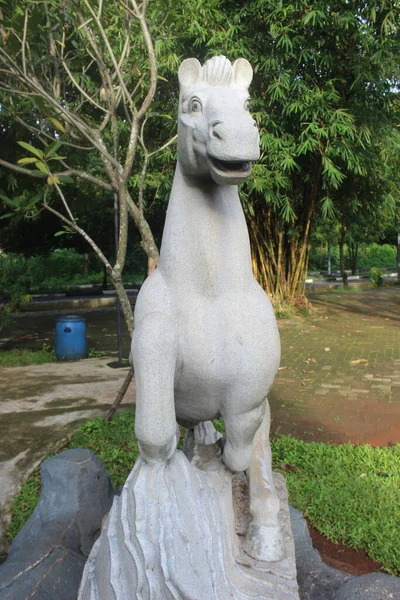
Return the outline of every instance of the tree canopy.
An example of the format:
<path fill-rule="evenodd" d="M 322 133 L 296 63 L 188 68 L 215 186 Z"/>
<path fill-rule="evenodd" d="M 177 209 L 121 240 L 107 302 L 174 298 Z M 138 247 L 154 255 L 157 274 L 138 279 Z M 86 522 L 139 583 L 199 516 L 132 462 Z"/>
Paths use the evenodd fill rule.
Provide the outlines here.
<path fill-rule="evenodd" d="M 155 200 L 168 198 L 176 152 L 174 144 L 177 100 L 177 68 L 181 59 L 196 55 L 201 61 L 224 52 L 231 60 L 244 55 L 256 70 L 252 88 L 252 109 L 260 127 L 262 156 L 242 194 L 251 237 L 255 274 L 272 296 L 289 301 L 303 291 L 313 224 L 318 216 L 328 220 L 351 221 L 366 215 L 394 214 L 399 205 L 399 8 L 396 0 L 334 0 L 299 0 L 285 4 L 277 0 L 256 0 L 245 4 L 235 1 L 197 0 L 194 6 L 183 0 L 143 0 L 95 0 L 14 0 L 0 6 L 0 101 L 4 135 L 9 135 L 8 126 L 18 127 L 18 141 L 26 143 L 1 156 L 0 165 L 12 169 L 11 188 L 3 194 L 12 210 L 41 210 L 43 205 L 63 218 L 66 230 L 91 229 L 88 219 L 81 228 L 79 199 L 88 204 L 92 189 L 92 202 L 112 206 L 116 194 L 120 215 L 119 253 L 113 265 L 104 257 L 118 287 L 124 263 L 128 215 L 132 216 L 141 236 L 143 248 L 155 265 L 159 252 L 145 213 Z M 38 194 L 18 194 L 13 187 L 18 173 L 25 187 L 28 175 L 36 180 Z M 90 240 L 95 243 L 95 230 Z"/>

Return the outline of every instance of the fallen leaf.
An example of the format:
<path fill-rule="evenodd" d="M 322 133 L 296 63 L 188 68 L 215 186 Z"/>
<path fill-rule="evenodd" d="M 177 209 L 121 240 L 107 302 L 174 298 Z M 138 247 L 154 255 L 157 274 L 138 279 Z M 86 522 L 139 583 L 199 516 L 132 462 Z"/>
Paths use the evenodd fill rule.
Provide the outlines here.
<path fill-rule="evenodd" d="M 367 474 L 366 473 L 362 473 L 359 477 L 359 478 L 363 478 L 367 476 Z"/>
<path fill-rule="evenodd" d="M 298 468 L 292 465 L 286 464 L 281 464 L 280 466 L 281 470 L 285 471 L 296 472 Z"/>
<path fill-rule="evenodd" d="M 357 359 L 352 361 L 348 364 L 353 365 L 362 363 L 366 363 L 368 362 L 367 359 Z"/>
<path fill-rule="evenodd" d="M 326 350 L 324 351 L 329 352 L 330 350 L 330 348 L 328 347 L 324 349 Z"/>

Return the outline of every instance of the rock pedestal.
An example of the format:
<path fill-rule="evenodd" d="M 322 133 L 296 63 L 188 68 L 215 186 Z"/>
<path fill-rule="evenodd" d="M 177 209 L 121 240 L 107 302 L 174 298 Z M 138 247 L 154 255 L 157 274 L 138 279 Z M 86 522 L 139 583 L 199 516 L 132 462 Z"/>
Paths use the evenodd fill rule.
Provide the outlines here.
<path fill-rule="evenodd" d="M 114 493 L 108 473 L 97 456 L 89 449 L 70 449 L 43 462 L 41 467 L 42 491 L 38 505 L 24 527 L 16 537 L 10 549 L 7 561 L 0 568 L 0 600 L 75 600 L 86 559 L 100 530 L 102 518 L 108 513 L 112 504 Z"/>
<path fill-rule="evenodd" d="M 94 546 L 86 565 L 78 600 L 220 600 L 231 599 L 298 600 L 293 540 L 291 531 L 286 489 L 282 476 L 276 474 L 275 481 L 281 507 L 279 517 L 283 534 L 284 557 L 281 561 L 268 563 L 253 560 L 244 550 L 244 534 L 250 519 L 245 475 L 233 475 L 223 466 L 219 443 L 205 443 L 209 430 L 201 443 L 196 442 L 191 449 L 192 461 L 188 460 L 183 452 L 177 450 L 169 462 L 151 465 L 139 458 L 124 487 L 120 497 L 115 499 L 108 519 L 99 539 Z"/>

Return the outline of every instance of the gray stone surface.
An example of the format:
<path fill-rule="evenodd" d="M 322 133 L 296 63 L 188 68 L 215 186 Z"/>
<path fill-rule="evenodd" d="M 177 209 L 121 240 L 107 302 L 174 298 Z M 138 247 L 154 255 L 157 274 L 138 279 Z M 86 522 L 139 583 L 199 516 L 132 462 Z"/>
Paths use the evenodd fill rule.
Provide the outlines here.
<path fill-rule="evenodd" d="M 198 438 L 210 441 L 211 423 L 207 430 L 202 423 L 199 437 L 195 434 L 192 465 L 182 452 L 176 451 L 170 461 L 150 464 L 140 458 L 125 485 L 120 498 L 116 498 L 100 539 L 96 543 L 86 565 L 78 600 L 226 600 L 231 599 L 298 600 L 293 544 L 285 484 L 282 475 L 275 475 L 275 484 L 280 502 L 280 518 L 285 558 L 275 562 L 256 561 L 247 554 L 242 523 L 247 520 L 249 509 L 243 480 L 234 481 L 239 475 L 232 476 L 222 463 L 220 445 L 215 443 L 201 444 Z"/>
<path fill-rule="evenodd" d="M 313 548 L 311 538 L 308 529 L 307 523 L 302 514 L 297 510 L 290 506 L 291 525 L 294 539 L 296 560 L 297 578 L 299 586 L 300 600 L 336 600 L 338 591 L 345 582 L 352 578 L 349 574 L 342 572 L 330 567 L 323 562 L 317 550 Z"/>
<path fill-rule="evenodd" d="M 317 550 L 313 548 L 306 520 L 298 510 L 290 507 L 291 524 L 295 547 L 297 574 L 300 600 L 400 600 L 400 578 L 378 573 L 371 573 L 366 575 L 355 577 L 326 565 L 322 560 Z"/>
<path fill-rule="evenodd" d="M 114 495 L 108 473 L 100 461 L 92 451 L 84 449 L 71 449 L 44 461 L 41 468 L 42 482 L 42 491 L 37 507 L 25 526 L 16 537 L 10 549 L 7 561 L 0 568 L 0 600 L 48 600 L 75 600 L 85 561 L 100 531 L 102 519 L 110 509 Z"/>
<path fill-rule="evenodd" d="M 379 573 L 371 573 L 369 574 L 352 578 L 343 585 L 340 589 L 335 600 L 400 600 L 400 578 L 394 577 Z"/>

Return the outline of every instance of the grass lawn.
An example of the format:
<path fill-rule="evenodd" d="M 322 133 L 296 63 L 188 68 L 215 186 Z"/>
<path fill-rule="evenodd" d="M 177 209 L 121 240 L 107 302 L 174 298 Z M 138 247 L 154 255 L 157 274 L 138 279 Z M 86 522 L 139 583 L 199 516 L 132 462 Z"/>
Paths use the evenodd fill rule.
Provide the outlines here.
<path fill-rule="evenodd" d="M 273 455 L 274 469 L 284 473 L 288 486 L 290 503 L 304 514 L 313 526 L 333 542 L 364 550 L 373 559 L 381 563 L 387 572 L 400 576 L 400 546 L 398 542 L 400 529 L 400 444 L 383 448 L 373 448 L 367 445 L 357 446 L 351 444 L 333 445 L 312 442 L 308 444 L 285 435 L 271 441 Z M 122 486 L 138 455 L 138 449 L 133 435 L 134 417 L 133 413 L 120 413 L 108 425 L 100 418 L 88 422 L 81 426 L 71 439 L 68 448 L 89 447 L 98 455 L 108 470 L 115 487 Z M 40 475 L 38 467 L 11 503 L 12 520 L 9 531 L 11 539 L 15 536 L 35 507 L 40 491 Z M 216 422 L 217 428 L 221 430 L 222 422 Z"/>

